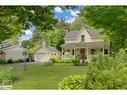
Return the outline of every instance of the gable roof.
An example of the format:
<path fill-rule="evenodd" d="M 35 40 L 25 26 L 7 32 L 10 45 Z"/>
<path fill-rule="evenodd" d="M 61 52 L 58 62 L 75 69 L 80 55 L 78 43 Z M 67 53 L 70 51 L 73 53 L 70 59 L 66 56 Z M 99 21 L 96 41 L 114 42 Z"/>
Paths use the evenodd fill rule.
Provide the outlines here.
<path fill-rule="evenodd" d="M 75 30 L 67 32 L 66 31 L 65 38 L 65 39 L 69 39 L 67 38 L 72 39 L 76 38 L 76 37 L 80 32 L 80 30 Z"/>
<path fill-rule="evenodd" d="M 101 36 L 100 33 L 101 31 L 100 30 L 96 30 L 91 28 L 85 28 L 86 31 L 93 37 Z"/>
<path fill-rule="evenodd" d="M 0 48 L 1 51 L 7 51 L 11 49 L 22 51 L 27 51 L 28 53 L 28 50 L 27 49 L 17 45 L 11 45 L 11 46 Z"/>
<path fill-rule="evenodd" d="M 58 51 L 55 47 L 49 46 L 47 46 L 47 49 L 50 51 L 54 51 L 58 52 Z"/>
<path fill-rule="evenodd" d="M 34 53 L 36 53 L 42 48 L 46 49 L 46 52 L 50 51 L 51 53 L 51 51 L 58 52 L 60 51 L 54 47 L 46 45 L 43 45 L 39 47 Z"/>
<path fill-rule="evenodd" d="M 101 31 L 100 30 L 96 30 L 91 28 L 85 28 L 84 26 L 83 30 L 86 30 L 92 38 L 101 37 L 100 33 Z M 65 39 L 75 39 L 77 36 L 81 31 L 82 30 L 75 30 L 67 32 L 66 32 L 64 40 Z"/>

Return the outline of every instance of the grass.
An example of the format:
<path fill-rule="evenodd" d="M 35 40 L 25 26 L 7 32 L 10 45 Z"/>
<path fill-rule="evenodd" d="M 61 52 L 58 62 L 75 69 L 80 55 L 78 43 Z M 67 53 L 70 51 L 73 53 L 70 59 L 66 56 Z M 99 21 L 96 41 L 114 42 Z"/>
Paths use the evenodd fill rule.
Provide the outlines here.
<path fill-rule="evenodd" d="M 15 67 L 14 70 L 17 76 L 18 76 L 18 80 L 12 85 L 13 87 L 13 89 L 58 89 L 58 83 L 65 77 L 70 76 L 68 75 L 79 74 L 85 74 L 86 70 L 87 70 L 87 66 L 80 66 L 64 65 L 55 65 L 45 66 L 41 64 L 32 64 L 28 66 L 26 71 L 23 70 L 23 67 Z"/>

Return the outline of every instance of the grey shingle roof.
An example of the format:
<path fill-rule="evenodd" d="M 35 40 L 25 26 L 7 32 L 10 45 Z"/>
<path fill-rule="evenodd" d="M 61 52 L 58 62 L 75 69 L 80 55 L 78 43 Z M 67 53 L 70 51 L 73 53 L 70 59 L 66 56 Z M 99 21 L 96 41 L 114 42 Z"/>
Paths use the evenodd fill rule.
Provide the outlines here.
<path fill-rule="evenodd" d="M 66 31 L 65 38 L 66 39 L 75 39 L 78 34 L 79 34 L 81 30 L 75 30 L 67 32 Z M 89 28 L 85 28 L 85 29 L 91 36 L 92 37 L 100 37 L 101 36 L 100 33 L 102 31 L 98 30 L 97 30 Z"/>
<path fill-rule="evenodd" d="M 100 33 L 102 31 L 93 29 L 87 28 L 85 28 L 88 33 L 92 36 L 96 36 L 94 37 L 99 36 L 101 36 Z"/>
<path fill-rule="evenodd" d="M 55 47 L 49 46 L 47 46 L 47 49 L 51 51 L 58 51 Z"/>
<path fill-rule="evenodd" d="M 65 39 L 69 38 L 73 38 L 72 39 L 76 37 L 78 34 L 79 32 L 80 34 L 80 30 L 75 30 L 67 32 L 66 31 L 65 38 Z"/>

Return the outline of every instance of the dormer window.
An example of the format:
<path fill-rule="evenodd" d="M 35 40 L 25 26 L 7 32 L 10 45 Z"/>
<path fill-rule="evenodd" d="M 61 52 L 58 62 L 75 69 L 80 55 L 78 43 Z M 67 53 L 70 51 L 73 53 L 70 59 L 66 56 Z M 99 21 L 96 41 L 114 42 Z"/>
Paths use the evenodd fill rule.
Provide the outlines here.
<path fill-rule="evenodd" d="M 85 41 L 85 35 L 81 35 L 81 40 L 82 42 Z"/>

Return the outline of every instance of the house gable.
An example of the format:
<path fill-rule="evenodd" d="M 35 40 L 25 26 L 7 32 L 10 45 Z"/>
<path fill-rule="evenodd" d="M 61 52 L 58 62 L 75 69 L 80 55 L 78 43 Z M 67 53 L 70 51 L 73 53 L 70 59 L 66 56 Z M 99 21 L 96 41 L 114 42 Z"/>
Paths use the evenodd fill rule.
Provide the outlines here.
<path fill-rule="evenodd" d="M 48 53 L 49 51 L 46 47 L 42 46 L 34 53 Z"/>
<path fill-rule="evenodd" d="M 88 28 L 82 28 L 81 30 L 77 31 L 77 33 L 74 33 L 74 34 L 78 34 L 74 36 L 73 38 L 70 36 L 70 38 L 69 37 L 67 38 L 68 34 L 70 35 L 70 34 L 73 34 L 73 33 L 67 33 L 65 37 L 65 43 L 78 43 L 81 42 L 81 36 L 83 36 L 84 35 L 84 42 L 98 42 L 98 41 L 103 41 L 98 33 L 95 32 L 92 29 L 88 29 Z M 73 31 L 70 31 L 73 32 Z"/>

